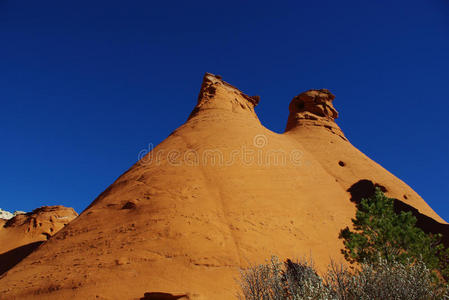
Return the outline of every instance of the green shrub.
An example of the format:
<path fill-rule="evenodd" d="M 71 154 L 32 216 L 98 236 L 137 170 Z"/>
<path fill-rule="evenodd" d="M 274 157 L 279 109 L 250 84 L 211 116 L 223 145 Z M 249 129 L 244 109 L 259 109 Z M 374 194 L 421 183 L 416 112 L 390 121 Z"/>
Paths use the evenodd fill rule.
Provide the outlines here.
<path fill-rule="evenodd" d="M 396 213 L 394 209 L 394 199 L 386 197 L 380 189 L 376 189 L 375 193 L 372 197 L 364 199 L 357 205 L 356 217 L 352 220 L 354 231 L 352 231 L 347 227 L 340 232 L 340 238 L 344 239 L 345 248 L 342 252 L 347 260 L 352 263 L 357 262 L 376 263 L 379 256 L 388 261 L 394 261 L 404 263 L 408 261 L 412 262 L 418 259 L 425 263 L 428 268 L 438 270 L 441 274 L 447 278 L 449 271 L 447 264 L 449 253 L 441 242 L 441 235 L 435 235 L 427 234 L 416 226 L 416 218 L 409 212 L 404 212 Z"/>

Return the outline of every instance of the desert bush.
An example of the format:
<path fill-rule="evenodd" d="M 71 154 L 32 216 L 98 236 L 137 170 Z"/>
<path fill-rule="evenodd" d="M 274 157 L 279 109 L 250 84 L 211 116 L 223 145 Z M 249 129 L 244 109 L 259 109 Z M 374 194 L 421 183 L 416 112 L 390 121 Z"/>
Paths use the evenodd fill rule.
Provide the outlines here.
<path fill-rule="evenodd" d="M 250 300 L 269 299 L 277 300 L 284 299 L 283 284 L 281 280 L 282 272 L 282 265 L 276 257 L 273 257 L 269 263 L 255 266 L 251 266 L 247 269 L 241 271 L 241 288 L 243 292 L 244 299 Z"/>
<path fill-rule="evenodd" d="M 294 300 L 309 299 L 315 299 L 319 300 L 330 299 L 325 297 L 320 297 L 320 295 L 326 295 L 326 289 L 321 278 L 317 274 L 313 267 L 313 262 L 304 260 L 300 262 L 295 263 L 289 260 L 282 264 L 277 257 L 272 257 L 269 263 L 250 267 L 241 271 L 241 277 L 240 284 L 242 293 L 238 294 L 240 299 L 253 300 L 277 300 L 290 299 Z"/>
<path fill-rule="evenodd" d="M 282 263 L 274 256 L 269 263 L 251 267 L 241 272 L 241 290 L 240 299 L 255 300 L 279 300 L 283 299 L 292 300 L 303 300 L 307 299 L 322 300 L 328 299 L 333 300 L 382 300 L 386 299 L 399 300 L 433 300 L 448 299 L 448 287 L 435 282 L 431 271 L 423 261 L 416 260 L 412 263 L 405 263 L 397 261 L 389 261 L 380 257 L 376 263 L 363 263 L 358 270 L 350 270 L 345 265 L 332 263 L 323 278 L 318 275 L 310 261 L 293 262 L 289 260 Z"/>
<path fill-rule="evenodd" d="M 376 263 L 367 263 L 361 264 L 360 269 L 352 272 L 343 265 L 339 265 L 332 263 L 325 277 L 326 284 L 336 298 L 333 299 L 355 299 L 366 300 L 371 299 L 414 300 L 449 299 L 448 294 L 448 287 L 435 281 L 433 273 L 422 260 L 416 260 L 412 263 L 408 261 L 404 262 L 394 261 L 388 261 L 380 257 Z"/>

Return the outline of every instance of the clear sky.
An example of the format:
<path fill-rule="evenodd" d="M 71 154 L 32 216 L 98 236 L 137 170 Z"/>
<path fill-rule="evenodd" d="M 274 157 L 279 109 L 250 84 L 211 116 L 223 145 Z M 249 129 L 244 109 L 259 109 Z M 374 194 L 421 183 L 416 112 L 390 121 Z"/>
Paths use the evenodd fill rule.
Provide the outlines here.
<path fill-rule="evenodd" d="M 286 124 L 289 102 L 295 95 L 312 88 L 328 88 L 336 95 L 335 106 L 340 113 L 338 123 L 353 144 L 411 186 L 445 219 L 449 221 L 449 133 L 449 4 L 448 0 L 404 1 L 210 1 L 26 1 L 0 0 L 0 207 L 9 210 L 31 210 L 39 206 L 60 204 L 73 207 L 80 213 L 101 192 L 136 161 L 140 150 L 160 142 L 185 121 L 195 104 L 204 72 L 216 73 L 248 94 L 262 96 L 257 112 L 263 124 L 276 132 L 282 132 Z"/>

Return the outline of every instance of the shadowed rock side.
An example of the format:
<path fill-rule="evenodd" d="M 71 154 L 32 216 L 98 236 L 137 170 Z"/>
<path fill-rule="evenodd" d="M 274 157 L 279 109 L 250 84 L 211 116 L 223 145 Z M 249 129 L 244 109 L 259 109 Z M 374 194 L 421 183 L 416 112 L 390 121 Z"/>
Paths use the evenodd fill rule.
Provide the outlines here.
<path fill-rule="evenodd" d="M 15 248 L 0 254 L 0 277 L 6 272 L 16 265 L 41 245 L 44 241 L 38 241 Z"/>
<path fill-rule="evenodd" d="M 334 121 L 338 114 L 332 105 L 333 96 L 328 90 L 313 90 L 294 98 L 285 134 L 276 134 L 261 125 L 254 110 L 260 98 L 247 96 L 213 74 L 206 74 L 199 95 L 198 102 L 186 123 L 174 131 L 170 136 L 121 176 L 98 197 L 81 215 L 8 272 L 0 281 L 0 293 L 6 299 L 137 299 L 149 291 L 162 291 L 169 296 L 189 295 L 189 299 L 234 299 L 238 288 L 237 281 L 240 267 L 263 262 L 273 254 L 282 259 L 300 257 L 312 253 L 319 269 L 324 271 L 331 258 L 340 259 L 342 243 L 338 238 L 339 231 L 350 224 L 355 211 L 348 188 L 360 179 L 367 179 L 385 186 L 392 197 L 407 196 L 404 202 L 414 207 L 422 214 L 439 222 L 443 222 L 412 189 L 361 153 L 350 144 Z"/>

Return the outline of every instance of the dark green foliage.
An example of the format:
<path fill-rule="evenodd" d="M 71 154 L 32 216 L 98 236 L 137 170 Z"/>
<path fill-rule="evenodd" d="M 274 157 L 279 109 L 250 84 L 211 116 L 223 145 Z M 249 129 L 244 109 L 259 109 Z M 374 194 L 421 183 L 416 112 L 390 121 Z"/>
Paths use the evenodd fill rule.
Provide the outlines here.
<path fill-rule="evenodd" d="M 400 212 L 398 215 L 394 210 L 394 199 L 386 197 L 380 189 L 376 189 L 375 193 L 372 197 L 362 200 L 357 206 L 356 219 L 352 219 L 354 230 L 353 232 L 347 227 L 340 232 L 340 238 L 344 239 L 345 249 L 341 250 L 348 262 L 376 263 L 380 257 L 390 262 L 396 261 L 403 263 L 416 261 L 418 259 L 422 260 L 430 269 L 439 270 L 442 275 L 447 278 L 449 274 L 448 261 L 449 255 L 448 251 L 441 242 L 441 235 L 435 235 L 427 234 L 416 226 L 416 218 L 409 212 Z"/>

